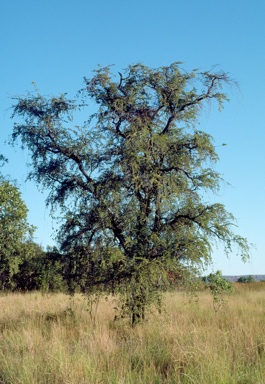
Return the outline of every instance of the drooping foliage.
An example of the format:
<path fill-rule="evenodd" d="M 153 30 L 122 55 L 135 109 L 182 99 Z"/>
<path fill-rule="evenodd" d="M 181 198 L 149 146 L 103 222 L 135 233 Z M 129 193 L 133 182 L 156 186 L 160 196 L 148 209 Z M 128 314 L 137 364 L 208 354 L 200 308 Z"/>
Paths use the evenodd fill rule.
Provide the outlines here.
<path fill-rule="evenodd" d="M 69 260 L 69 272 L 73 285 L 78 283 L 83 290 L 108 289 L 114 292 L 121 292 L 124 299 L 122 308 L 131 314 L 133 324 L 144 315 L 145 307 L 156 299 L 160 303 L 159 293 L 174 281 L 183 278 L 193 267 L 197 268 L 211 261 L 212 244 L 217 240 L 221 242 L 228 254 L 236 244 L 244 260 L 248 255 L 248 246 L 245 239 L 233 233 L 232 228 L 235 219 L 222 204 L 211 204 L 205 200 L 206 192 L 217 192 L 222 179 L 212 166 L 218 159 L 211 136 L 196 127 L 204 104 L 213 101 L 222 109 L 226 96 L 221 87 L 231 81 L 225 72 L 184 72 L 176 62 L 167 67 L 152 69 L 140 64 L 130 66 L 116 77 L 111 72 L 109 67 L 96 69 L 93 77 L 84 79 L 85 86 L 78 94 L 77 100 L 68 99 L 66 94 L 48 98 L 39 94 L 16 98 L 13 115 L 23 119 L 14 125 L 13 140 L 20 138 L 23 147 L 27 147 L 31 154 L 31 170 L 28 176 L 49 190 L 48 204 L 55 210 L 59 207 L 63 213 L 63 220 L 58 239 Z M 76 118 L 85 120 L 81 126 L 74 122 Z"/>

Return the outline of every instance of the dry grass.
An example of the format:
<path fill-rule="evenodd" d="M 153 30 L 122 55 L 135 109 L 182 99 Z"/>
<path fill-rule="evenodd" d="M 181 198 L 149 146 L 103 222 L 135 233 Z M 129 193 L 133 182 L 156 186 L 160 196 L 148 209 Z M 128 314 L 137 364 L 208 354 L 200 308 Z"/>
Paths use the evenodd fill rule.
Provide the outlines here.
<path fill-rule="evenodd" d="M 198 303 L 182 293 L 165 296 L 165 310 L 161 315 L 153 313 L 144 324 L 131 329 L 126 320 L 113 321 L 114 315 L 112 299 L 100 301 L 95 325 L 91 320 L 85 299 L 81 296 L 76 296 L 70 304 L 68 297 L 62 294 L 44 296 L 39 293 L 24 294 L 11 294 L 0 297 L 1 312 L 0 317 L 0 383 L 7 384 L 131 384 L 189 383 L 200 384 L 265 384 L 265 283 L 237 284 L 233 295 L 229 297 L 225 306 L 216 315 L 213 309 L 211 296 L 206 292 L 200 292 Z"/>

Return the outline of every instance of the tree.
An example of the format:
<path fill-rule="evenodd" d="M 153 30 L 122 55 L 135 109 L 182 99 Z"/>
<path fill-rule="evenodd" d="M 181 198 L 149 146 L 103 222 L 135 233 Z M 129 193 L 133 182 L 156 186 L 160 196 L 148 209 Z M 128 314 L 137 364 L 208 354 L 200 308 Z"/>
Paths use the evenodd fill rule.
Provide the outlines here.
<path fill-rule="evenodd" d="M 130 66 L 116 78 L 110 71 L 110 67 L 99 68 L 91 79 L 84 78 L 85 86 L 78 94 L 77 100 L 68 99 L 66 94 L 48 98 L 39 94 L 17 97 L 13 115 L 22 118 L 22 122 L 14 125 L 13 142 L 20 138 L 23 146 L 28 148 L 32 155 L 31 170 L 28 177 L 50 190 L 47 202 L 54 209 L 60 207 L 64 218 L 58 238 L 64 251 L 70 259 L 69 274 L 82 282 L 84 290 L 94 287 L 108 287 L 114 292 L 121 292 L 124 299 L 122 307 L 130 313 L 133 324 L 144 317 L 145 307 L 155 301 L 160 302 L 160 292 L 170 284 L 169 272 L 181 278 L 195 266 L 195 270 L 211 260 L 212 245 L 217 240 L 223 244 L 226 252 L 230 252 L 234 244 L 238 246 L 244 260 L 248 255 L 248 245 L 245 239 L 233 233 L 232 228 L 235 218 L 220 204 L 211 204 L 205 201 L 205 191 L 217 192 L 222 178 L 211 166 L 218 158 L 210 135 L 196 128 L 200 113 L 205 103 L 215 100 L 221 110 L 227 98 L 221 87 L 231 81 L 226 73 L 200 72 L 196 70 L 189 72 L 182 71 L 178 62 L 166 67 L 151 69 L 141 64 Z M 73 123 L 79 109 L 83 114 L 90 100 L 98 105 L 98 110 L 86 118 L 82 126 Z"/>
<path fill-rule="evenodd" d="M 43 265 L 44 251 L 41 246 L 35 243 L 31 239 L 23 244 L 23 250 L 20 255 L 20 259 L 18 268 L 16 272 L 12 278 L 13 287 L 12 287 L 14 291 L 26 291 L 37 290 L 41 288 L 40 271 Z"/>
<path fill-rule="evenodd" d="M 66 291 L 66 283 L 64 280 L 64 264 L 65 260 L 55 247 L 48 247 L 46 251 L 39 245 L 31 241 L 29 241 L 24 244 L 19 266 L 17 273 L 13 276 L 14 290 L 26 291 L 39 290 L 46 292 L 61 291 Z"/>
<path fill-rule="evenodd" d="M 233 286 L 231 282 L 226 279 L 222 276 L 222 272 L 219 270 L 214 273 L 209 274 L 208 276 L 203 278 L 203 281 L 208 284 L 207 285 L 213 297 L 213 306 L 216 314 L 218 312 L 221 307 L 225 302 L 224 295 L 228 294 L 233 292 Z"/>
<path fill-rule="evenodd" d="M 249 275 L 250 276 L 242 276 L 237 279 L 237 282 L 242 283 L 250 283 L 255 282 L 255 280 L 253 276 Z"/>
<path fill-rule="evenodd" d="M 23 248 L 27 240 L 31 239 L 34 229 L 35 228 L 27 223 L 27 214 L 28 210 L 25 204 L 21 198 L 21 195 L 19 189 L 8 181 L 1 180 L 0 185 L 0 285 L 1 289 L 12 287 L 12 278 L 14 274 L 18 272 L 19 266 L 24 249 Z"/>

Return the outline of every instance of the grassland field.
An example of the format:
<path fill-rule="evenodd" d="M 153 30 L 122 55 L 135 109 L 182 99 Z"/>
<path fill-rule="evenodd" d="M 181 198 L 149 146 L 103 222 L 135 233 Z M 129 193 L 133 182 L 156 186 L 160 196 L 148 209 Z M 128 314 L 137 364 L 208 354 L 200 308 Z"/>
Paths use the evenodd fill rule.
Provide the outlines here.
<path fill-rule="evenodd" d="M 216 313 L 213 309 L 212 297 L 208 291 L 200 291 L 196 299 L 182 292 L 164 295 L 164 308 L 161 314 L 154 310 L 149 313 L 145 322 L 132 328 L 126 319 L 114 320 L 115 298 L 102 299 L 99 304 L 95 318 L 92 319 L 87 300 L 83 295 L 77 295 L 70 299 L 65 294 L 42 294 L 38 292 L 22 294 L 12 293 L 0 296 L 0 384 L 161 384 L 165 383 L 214 384 L 265 384 L 265 282 L 258 282 L 247 284 L 234 284 L 234 293 L 227 297 L 225 305 Z"/>

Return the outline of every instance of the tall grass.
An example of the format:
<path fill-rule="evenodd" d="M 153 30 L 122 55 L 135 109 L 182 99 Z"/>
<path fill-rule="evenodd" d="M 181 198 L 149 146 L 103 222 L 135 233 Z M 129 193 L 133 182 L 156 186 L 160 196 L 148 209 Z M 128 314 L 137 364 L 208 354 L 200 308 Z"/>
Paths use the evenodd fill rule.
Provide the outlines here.
<path fill-rule="evenodd" d="M 0 297 L 0 384 L 127 384 L 193 383 L 226 384 L 265 384 L 265 283 L 253 284 L 236 284 L 234 294 L 228 298 L 224 307 L 216 314 L 213 309 L 211 295 L 206 292 L 199 292 L 197 301 L 179 292 L 165 295 L 165 308 L 161 315 L 155 312 L 149 315 L 147 321 L 132 329 L 124 318 L 114 321 L 114 303 L 112 298 L 100 301 L 95 322 L 91 318 L 86 301 L 82 296 L 76 296 L 70 301 L 64 294 L 43 295 L 39 293 L 19 294 L 11 294 Z"/>

